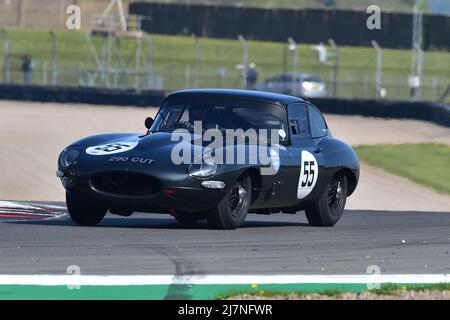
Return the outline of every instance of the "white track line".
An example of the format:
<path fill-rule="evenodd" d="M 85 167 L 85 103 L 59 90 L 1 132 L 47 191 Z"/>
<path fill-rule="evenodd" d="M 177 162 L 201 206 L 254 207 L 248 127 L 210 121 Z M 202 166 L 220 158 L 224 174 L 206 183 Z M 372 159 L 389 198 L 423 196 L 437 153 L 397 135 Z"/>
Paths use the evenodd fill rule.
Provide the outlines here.
<path fill-rule="evenodd" d="M 305 283 L 336 284 L 356 284 L 379 283 L 435 284 L 438 283 L 450 283 L 450 275 L 444 274 L 407 274 L 403 275 L 239 275 L 173 276 L 169 275 L 149 276 L 99 276 L 77 275 L 0 275 L 0 285 L 36 285 L 49 286 L 72 285 L 115 286 L 140 285 L 219 285 L 248 284 L 301 284 Z"/>
<path fill-rule="evenodd" d="M 0 214 L 23 215 L 23 217 L 19 218 L 2 218 L 1 222 L 21 222 L 36 221 L 36 219 L 31 217 L 46 218 L 41 220 L 51 220 L 60 218 L 66 216 L 65 207 L 50 205 L 42 205 L 24 204 L 19 202 L 11 201 L 6 201 L 0 200 L 0 210 L 5 209 Z M 39 211 L 47 210 L 45 209 L 58 210 L 58 212 L 40 213 Z M 38 212 L 19 212 L 16 210 L 34 210 Z"/>
<path fill-rule="evenodd" d="M 0 214 L 11 215 L 21 215 L 25 216 L 42 217 L 57 217 L 64 216 L 64 214 L 62 213 L 45 213 L 27 212 L 19 212 L 12 210 L 4 210 L 6 211 L 1 211 Z"/>
<path fill-rule="evenodd" d="M 61 206 L 49 205 L 28 204 L 24 204 L 19 202 L 11 201 L 6 201 L 0 200 L 0 207 L 14 209 L 37 209 L 48 208 L 65 210 L 66 208 Z"/>
<path fill-rule="evenodd" d="M 14 209 L 36 209 L 36 206 L 25 204 L 20 203 L 16 202 L 8 201 L 0 201 L 0 207 Z"/>

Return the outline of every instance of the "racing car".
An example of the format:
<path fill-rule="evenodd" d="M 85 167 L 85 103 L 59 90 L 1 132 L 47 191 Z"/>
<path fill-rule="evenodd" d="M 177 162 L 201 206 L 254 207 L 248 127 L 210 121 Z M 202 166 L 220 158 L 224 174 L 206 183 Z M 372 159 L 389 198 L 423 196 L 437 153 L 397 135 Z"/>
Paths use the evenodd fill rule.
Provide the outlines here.
<path fill-rule="evenodd" d="M 243 224 L 248 213 L 264 214 L 281 213 L 293 214 L 303 210 L 310 225 L 326 227 L 335 225 L 343 214 L 347 198 L 355 191 L 359 177 L 359 161 L 353 149 L 345 143 L 333 137 L 321 112 L 310 102 L 298 97 L 258 91 L 223 89 L 179 90 L 168 95 L 161 105 L 155 119 L 145 118 L 146 131 L 141 133 L 116 133 L 91 136 L 75 142 L 63 150 L 59 156 L 57 173 L 66 191 L 66 202 L 69 215 L 76 224 L 83 226 L 94 226 L 101 222 L 107 212 L 122 216 L 130 216 L 133 212 L 168 213 L 181 223 L 191 224 L 205 219 L 210 227 L 220 229 L 236 229 Z"/>

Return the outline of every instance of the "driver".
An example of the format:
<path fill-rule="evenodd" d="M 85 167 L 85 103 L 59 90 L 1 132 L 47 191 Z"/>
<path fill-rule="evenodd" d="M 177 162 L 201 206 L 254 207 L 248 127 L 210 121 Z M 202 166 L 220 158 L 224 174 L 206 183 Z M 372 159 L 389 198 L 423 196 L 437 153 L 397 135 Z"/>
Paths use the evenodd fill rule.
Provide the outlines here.
<path fill-rule="evenodd" d="M 193 126 L 195 121 L 201 121 L 203 130 L 204 129 L 208 129 L 215 128 L 218 124 L 215 115 L 214 109 L 210 107 L 204 106 L 196 106 L 189 109 L 189 121 Z"/>

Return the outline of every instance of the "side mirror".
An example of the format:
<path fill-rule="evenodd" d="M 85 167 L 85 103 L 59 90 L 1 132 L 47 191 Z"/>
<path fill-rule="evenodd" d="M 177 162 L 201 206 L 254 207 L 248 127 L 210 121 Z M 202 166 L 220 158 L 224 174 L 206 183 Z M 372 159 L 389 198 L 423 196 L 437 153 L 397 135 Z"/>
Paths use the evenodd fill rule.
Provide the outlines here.
<path fill-rule="evenodd" d="M 150 128 L 153 124 L 154 123 L 154 119 L 150 117 L 147 117 L 145 120 L 145 126 L 147 129 L 151 129 Z"/>

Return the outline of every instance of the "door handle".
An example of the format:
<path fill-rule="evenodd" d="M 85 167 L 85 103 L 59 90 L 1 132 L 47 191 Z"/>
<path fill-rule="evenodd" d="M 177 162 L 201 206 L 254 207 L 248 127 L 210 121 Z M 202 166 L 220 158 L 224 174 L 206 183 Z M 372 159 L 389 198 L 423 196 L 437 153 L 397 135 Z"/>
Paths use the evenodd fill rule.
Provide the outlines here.
<path fill-rule="evenodd" d="M 317 147 L 314 151 L 314 153 L 320 153 L 323 149 L 321 147 Z"/>

